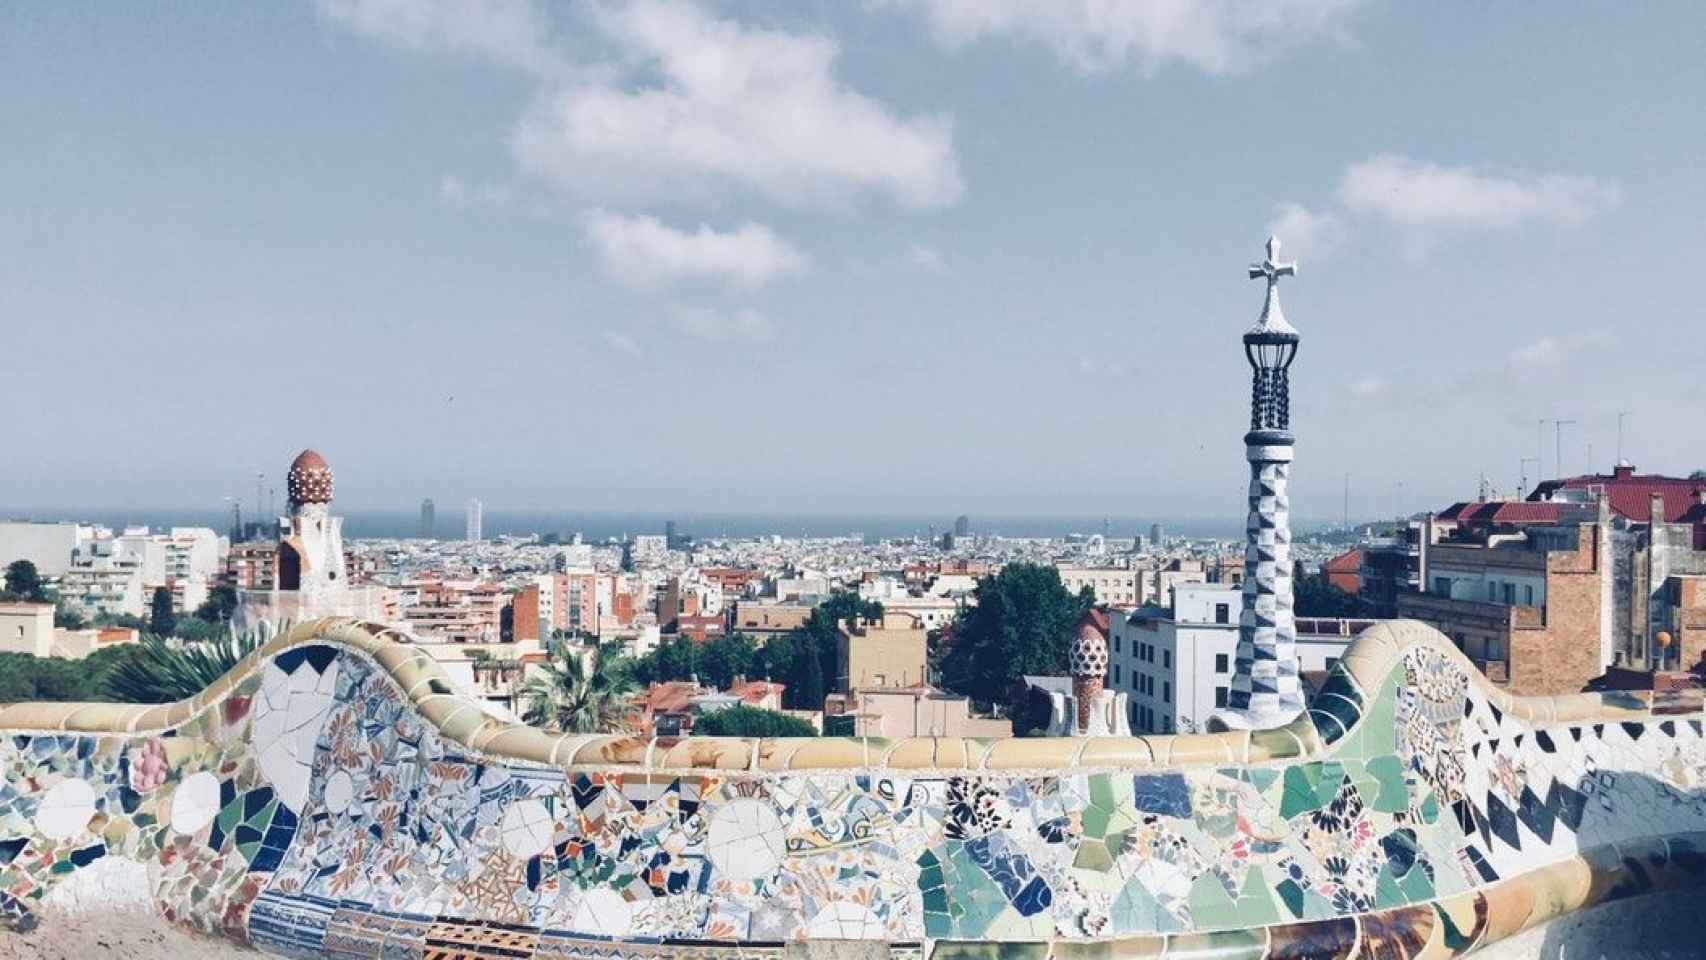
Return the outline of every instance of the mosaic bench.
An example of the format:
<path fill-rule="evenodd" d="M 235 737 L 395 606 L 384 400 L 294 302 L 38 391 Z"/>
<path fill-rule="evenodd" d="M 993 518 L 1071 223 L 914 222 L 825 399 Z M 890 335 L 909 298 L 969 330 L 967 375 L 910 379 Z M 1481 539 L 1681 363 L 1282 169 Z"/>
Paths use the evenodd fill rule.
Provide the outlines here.
<path fill-rule="evenodd" d="M 35 905 L 147 903 L 172 921 L 280 956 L 397 958 L 866 957 L 992 958 L 1071 957 L 1268 958 L 1456 956 L 1571 911 L 1663 890 L 1706 887 L 1706 749 L 1700 691 L 1514 699 L 1492 688 L 1440 634 L 1418 623 L 1384 623 L 1359 636 L 1304 715 L 1283 729 L 1211 735 L 1073 739 L 655 739 L 554 735 L 498 721 L 454 692 L 432 659 L 381 627 L 327 619 L 293 628 L 193 700 L 162 706 L 30 703 L 0 707 L 0 938 L 53 935 L 36 927 Z"/>

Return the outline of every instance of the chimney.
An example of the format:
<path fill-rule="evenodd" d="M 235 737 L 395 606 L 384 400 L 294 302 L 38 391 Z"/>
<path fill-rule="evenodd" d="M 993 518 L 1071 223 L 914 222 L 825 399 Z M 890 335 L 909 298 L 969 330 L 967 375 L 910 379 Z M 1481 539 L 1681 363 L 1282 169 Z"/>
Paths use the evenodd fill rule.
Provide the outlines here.
<path fill-rule="evenodd" d="M 1618 462 L 1615 466 L 1613 476 L 1615 480 L 1628 480 L 1632 478 L 1635 471 L 1635 467 L 1627 461 L 1623 460 Z"/>
<path fill-rule="evenodd" d="M 1656 526 L 1665 522 L 1665 507 L 1663 495 L 1659 493 L 1652 493 L 1649 498 L 1650 502 L 1649 515 L 1651 524 Z"/>

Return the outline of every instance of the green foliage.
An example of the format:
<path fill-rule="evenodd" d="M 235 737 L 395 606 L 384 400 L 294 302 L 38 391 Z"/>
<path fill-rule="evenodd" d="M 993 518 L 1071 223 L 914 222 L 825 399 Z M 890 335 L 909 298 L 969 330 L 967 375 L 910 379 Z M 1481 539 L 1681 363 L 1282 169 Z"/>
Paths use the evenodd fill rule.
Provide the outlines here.
<path fill-rule="evenodd" d="M 175 636 L 191 643 L 202 643 L 220 640 L 225 637 L 230 628 L 229 624 L 220 622 L 210 622 L 197 617 L 179 618 L 176 623 Z"/>
<path fill-rule="evenodd" d="M 151 602 L 149 629 L 153 634 L 164 637 L 174 635 L 177 627 L 177 619 L 173 609 L 172 598 L 169 588 L 161 586 L 154 591 Z"/>
<path fill-rule="evenodd" d="M 88 621 L 78 609 L 68 605 L 62 601 L 57 601 L 54 614 L 54 627 L 72 630 L 78 630 L 83 629 L 88 625 Z"/>
<path fill-rule="evenodd" d="M 141 647 L 135 643 L 101 648 L 80 661 L 60 658 L 38 658 L 22 653 L 0 653 L 0 703 L 28 701 L 77 701 L 124 700 L 109 691 L 108 682 L 111 675 L 122 663 L 144 655 Z"/>
<path fill-rule="evenodd" d="M 774 737 L 817 737 L 815 728 L 804 720 L 776 711 L 743 705 L 737 705 L 709 713 L 696 719 L 692 729 L 693 735 L 716 736 L 733 736 L 763 738 Z"/>
<path fill-rule="evenodd" d="M 35 565 L 29 560 L 20 559 L 12 562 L 7 566 L 4 577 L 5 590 L 7 594 L 27 600 L 42 601 L 46 599 L 45 587 Z"/>
<path fill-rule="evenodd" d="M 1321 574 L 1305 575 L 1300 562 L 1296 568 L 1293 580 L 1294 602 L 1294 612 L 1296 616 L 1346 618 L 1371 616 L 1371 607 L 1357 596 L 1340 589 Z"/>
<path fill-rule="evenodd" d="M 213 587 L 210 591 L 208 597 L 195 611 L 195 618 L 210 623 L 222 623 L 230 621 L 239 603 L 238 596 L 235 588 L 229 585 L 222 584 Z"/>
<path fill-rule="evenodd" d="M 739 677 L 763 676 L 759 669 L 764 664 L 755 641 L 751 636 L 739 632 L 709 639 L 702 645 L 683 635 L 671 636 L 636 661 L 634 666 L 635 678 L 639 683 L 647 684 L 691 679 L 697 677 L 700 682 L 719 689 L 727 689 Z"/>
<path fill-rule="evenodd" d="M 809 633 L 801 633 L 791 641 L 795 644 L 794 671 L 784 692 L 784 699 L 795 709 L 822 710 L 827 692 L 823 667 L 817 638 Z"/>
<path fill-rule="evenodd" d="M 521 695 L 525 704 L 523 716 L 527 723 L 555 732 L 570 733 L 606 732 L 618 728 L 623 722 L 633 690 L 632 672 L 624 665 L 610 661 L 623 659 L 607 655 L 607 651 L 578 653 L 565 644 L 556 644 L 549 660 L 522 686 Z"/>
<path fill-rule="evenodd" d="M 1090 607 L 1087 596 L 1071 594 L 1062 584 L 1055 567 L 1020 562 L 1006 566 L 996 575 L 983 578 L 976 589 L 976 603 L 955 626 L 953 647 L 943 656 L 944 686 L 984 704 L 1006 703 L 1010 712 L 1023 713 L 1023 702 L 1010 702 L 1026 674 L 1063 676 L 1068 668 L 1068 652 L 1077 622 Z"/>
<path fill-rule="evenodd" d="M 198 643 L 174 642 L 155 635 L 146 635 L 135 647 L 140 653 L 117 664 L 107 679 L 106 686 L 110 699 L 138 703 L 166 703 L 194 696 L 235 667 L 245 657 L 264 644 L 269 637 L 260 631 L 239 632 L 228 630 L 219 639 Z"/>

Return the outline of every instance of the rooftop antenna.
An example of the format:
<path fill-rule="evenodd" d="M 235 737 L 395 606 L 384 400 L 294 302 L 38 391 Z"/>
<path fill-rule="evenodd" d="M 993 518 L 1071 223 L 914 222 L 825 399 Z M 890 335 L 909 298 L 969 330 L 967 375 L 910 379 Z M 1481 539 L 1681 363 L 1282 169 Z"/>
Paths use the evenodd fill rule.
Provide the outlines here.
<path fill-rule="evenodd" d="M 1520 458 L 1519 465 L 1519 472 L 1520 478 L 1518 490 L 1518 499 L 1524 499 L 1528 487 L 1527 468 L 1527 464 L 1534 463 L 1538 471 L 1539 462 L 1539 458 L 1525 458 Z"/>
<path fill-rule="evenodd" d="M 1552 421 L 1555 427 L 1555 468 L 1561 480 L 1564 475 L 1562 456 L 1561 434 L 1563 426 L 1574 425 L 1578 422 L 1573 419 L 1557 419 Z"/>
<path fill-rule="evenodd" d="M 1539 476 L 1544 477 L 1544 462 L 1543 433 L 1544 425 L 1548 422 L 1546 418 L 1540 418 L 1537 422 L 1537 472 Z"/>
<path fill-rule="evenodd" d="M 1344 529 L 1349 530 L 1348 515 L 1348 506 L 1350 486 L 1350 473 L 1346 472 L 1344 476 L 1343 501 L 1342 512 L 1342 525 Z"/>
<path fill-rule="evenodd" d="M 254 503 L 254 508 L 257 513 L 261 510 L 263 499 L 264 472 L 257 472 L 256 477 L 256 495 Z"/>
<path fill-rule="evenodd" d="M 1624 422 L 1627 417 L 1631 416 L 1632 411 L 1618 411 L 1617 415 L 1618 431 L 1618 440 L 1617 453 L 1618 463 L 1621 464 L 1624 460 Z"/>

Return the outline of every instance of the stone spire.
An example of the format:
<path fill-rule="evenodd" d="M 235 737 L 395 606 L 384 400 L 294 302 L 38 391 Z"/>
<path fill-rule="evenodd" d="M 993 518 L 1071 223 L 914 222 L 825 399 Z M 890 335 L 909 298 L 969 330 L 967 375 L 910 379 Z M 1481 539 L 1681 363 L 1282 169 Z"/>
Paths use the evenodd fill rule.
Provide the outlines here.
<path fill-rule="evenodd" d="M 1252 373 L 1251 426 L 1244 439 L 1250 471 L 1247 523 L 1246 572 L 1235 668 L 1227 712 L 1218 718 L 1227 725 L 1264 727 L 1285 723 L 1303 709 L 1296 649 L 1288 488 L 1294 441 L 1289 422 L 1289 370 L 1302 338 L 1286 320 L 1279 302 L 1279 278 L 1296 275 L 1296 264 L 1279 260 L 1280 240 L 1269 237 L 1264 260 L 1249 267 L 1249 278 L 1266 280 L 1266 297 L 1260 320 L 1242 338 Z"/>

